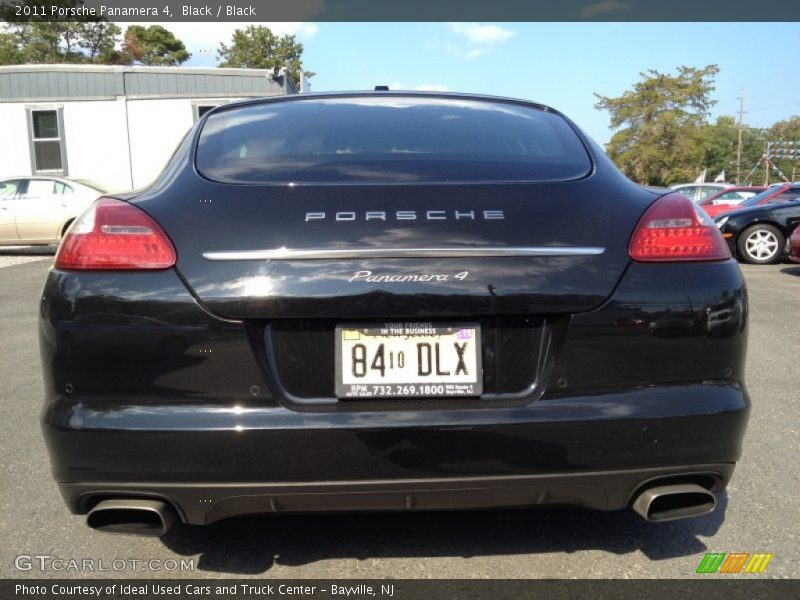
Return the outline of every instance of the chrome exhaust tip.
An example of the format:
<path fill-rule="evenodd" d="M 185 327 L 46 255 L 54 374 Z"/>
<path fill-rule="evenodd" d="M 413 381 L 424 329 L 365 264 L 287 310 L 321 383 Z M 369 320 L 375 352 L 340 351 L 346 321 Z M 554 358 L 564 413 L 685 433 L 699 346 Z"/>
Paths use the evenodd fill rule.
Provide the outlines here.
<path fill-rule="evenodd" d="M 87 515 L 87 525 L 93 529 L 104 532 L 141 535 L 148 536 L 160 536 L 165 534 L 176 521 L 177 516 L 173 508 L 165 502 L 158 500 L 151 500 L 131 498 L 106 500 L 99 502 Z"/>
<path fill-rule="evenodd" d="M 632 508 L 647 521 L 656 522 L 661 522 L 693 517 L 704 515 L 712 512 L 716 506 L 716 496 L 706 489 L 696 484 L 677 484 L 673 485 L 658 486 L 646 489 L 634 501 Z"/>

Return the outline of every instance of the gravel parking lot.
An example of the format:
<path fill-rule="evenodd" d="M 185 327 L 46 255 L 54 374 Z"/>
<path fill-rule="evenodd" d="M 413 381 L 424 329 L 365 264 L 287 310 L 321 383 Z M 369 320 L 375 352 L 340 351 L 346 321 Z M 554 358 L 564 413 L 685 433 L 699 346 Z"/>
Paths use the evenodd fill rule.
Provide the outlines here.
<path fill-rule="evenodd" d="M 158 576 L 380 578 L 494 577 L 498 578 L 573 577 L 692 577 L 704 552 L 771 552 L 775 555 L 763 577 L 796 577 L 800 563 L 797 517 L 800 512 L 800 448 L 797 406 L 800 393 L 796 351 L 800 342 L 800 265 L 745 266 L 751 301 L 750 347 L 747 379 L 754 406 L 742 461 L 717 511 L 707 517 L 661 525 L 646 523 L 630 511 L 607 513 L 573 509 L 554 509 L 408 514 L 302 516 L 236 519 L 203 528 L 178 526 L 162 539 L 106 535 L 87 529 L 82 518 L 69 515 L 52 481 L 37 421 L 42 395 L 36 329 L 37 300 L 51 259 L 44 249 L 22 257 L 7 251 L 0 252 L 0 423 L 3 445 L 0 454 L 0 537 L 5 540 L 0 551 L 0 577 Z M 114 559 L 144 561 L 117 571 L 86 573 L 59 571 L 18 571 L 14 560 L 20 555 L 44 555 L 69 559 L 102 561 L 108 567 Z M 164 572 L 170 559 L 193 559 L 194 570 Z"/>

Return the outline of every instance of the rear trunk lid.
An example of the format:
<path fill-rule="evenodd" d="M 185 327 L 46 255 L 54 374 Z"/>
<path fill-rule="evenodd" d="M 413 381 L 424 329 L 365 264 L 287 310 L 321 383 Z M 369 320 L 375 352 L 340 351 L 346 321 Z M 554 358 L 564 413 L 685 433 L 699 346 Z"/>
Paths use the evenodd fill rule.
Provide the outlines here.
<path fill-rule="evenodd" d="M 631 184 L 620 185 L 621 178 L 593 176 L 578 181 L 529 184 L 319 185 L 227 185 L 194 178 L 179 197 L 166 199 L 147 193 L 133 201 L 162 224 L 178 250 L 178 269 L 190 289 L 213 312 L 233 319 L 322 318 L 444 317 L 457 315 L 560 314 L 588 311 L 600 305 L 612 292 L 629 262 L 627 245 L 638 218 L 656 195 Z"/>

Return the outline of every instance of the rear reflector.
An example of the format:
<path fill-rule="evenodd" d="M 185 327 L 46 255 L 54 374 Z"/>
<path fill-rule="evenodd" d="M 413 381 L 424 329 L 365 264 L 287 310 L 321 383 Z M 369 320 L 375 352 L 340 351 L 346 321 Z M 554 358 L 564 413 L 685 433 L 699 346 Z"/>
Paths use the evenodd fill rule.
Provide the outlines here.
<path fill-rule="evenodd" d="M 132 205 L 117 199 L 104 197 L 97 200 L 70 228 L 60 244 L 55 260 L 55 268 L 73 270 L 133 270 L 164 269 L 172 267 L 176 261 L 176 254 L 173 244 L 165 233 L 149 215 Z"/>
<path fill-rule="evenodd" d="M 725 260 L 731 257 L 730 252 L 719 230 L 703 210 L 697 207 L 686 197 L 678 193 L 672 193 L 660 198 L 649 207 L 637 225 L 629 246 L 629 254 L 632 259 L 643 262 L 661 261 L 665 262 Z"/>

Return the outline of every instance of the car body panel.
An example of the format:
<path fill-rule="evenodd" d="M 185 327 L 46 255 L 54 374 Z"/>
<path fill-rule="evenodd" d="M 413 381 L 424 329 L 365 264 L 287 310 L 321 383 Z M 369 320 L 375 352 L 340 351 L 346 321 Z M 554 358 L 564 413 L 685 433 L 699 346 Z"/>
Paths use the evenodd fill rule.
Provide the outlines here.
<path fill-rule="evenodd" d="M 559 303 L 569 302 L 559 310 L 578 311 L 596 307 L 611 293 L 627 264 L 628 236 L 640 215 L 660 194 L 642 188 L 622 177 L 599 148 L 585 138 L 581 139 L 596 169 L 591 178 L 555 183 L 500 182 L 477 184 L 449 183 L 431 184 L 237 185 L 235 197 L 229 193 L 230 185 L 212 182 L 197 174 L 191 147 L 199 141 L 199 127 L 178 150 L 163 180 L 130 201 L 156 219 L 169 233 L 179 250 L 178 268 L 195 294 L 213 311 L 230 318 L 263 318 L 282 315 L 401 316 L 452 314 L 452 297 L 473 304 L 472 310 L 511 314 L 535 309 L 554 313 Z M 600 254 L 513 258 L 514 269 L 500 268 L 508 259 L 431 258 L 410 260 L 357 258 L 360 251 L 455 246 L 470 249 L 513 247 L 585 247 L 602 249 Z M 282 249 L 301 250 L 325 249 L 352 250 L 356 258 L 339 260 L 266 261 L 262 259 L 217 261 L 206 259 L 207 253 L 232 253 Z M 384 273 L 388 267 L 392 273 L 450 275 L 450 284 L 417 286 L 408 282 L 368 282 L 352 278 L 357 272 Z M 164 203 L 165 186 L 179 186 L 183 192 Z M 379 219 L 366 218 L 382 208 L 375 203 L 378 196 L 383 207 L 392 207 Z M 570 206 L 570 211 L 552 211 L 553 202 Z M 453 284 L 452 275 L 469 272 L 466 279 Z M 342 313 L 342 299 L 353 311 Z M 484 211 L 503 218 L 486 219 Z M 234 241 L 228 234 L 232 228 L 238 232 Z M 414 219 L 396 218 L 400 215 L 414 215 Z M 202 229 L 203 237 L 192 234 Z"/>
<path fill-rule="evenodd" d="M 65 502 L 76 514 L 84 514 L 97 504 L 97 498 L 114 497 L 150 499 L 156 498 L 173 507 L 183 522 L 195 525 L 210 524 L 226 518 L 245 515 L 345 511 L 414 511 L 574 505 L 601 510 L 616 510 L 629 506 L 643 489 L 677 481 L 689 482 L 715 493 L 723 491 L 733 473 L 734 463 L 712 463 L 687 466 L 630 469 L 618 471 L 561 472 L 556 474 L 369 480 L 274 484 L 266 483 L 188 483 L 168 484 L 155 482 L 117 483 L 61 483 L 58 487 Z M 630 431 L 620 431 L 621 435 L 630 436 Z M 207 443 L 217 443 L 212 437 Z"/>
<path fill-rule="evenodd" d="M 36 176 L 28 177 L 9 178 L 3 181 L 20 181 L 20 187 L 16 193 L 0 197 L 0 245 L 29 244 L 52 244 L 58 242 L 68 224 L 77 217 L 95 200 L 102 195 L 102 191 L 65 178 Z"/>
<path fill-rule="evenodd" d="M 185 522 L 200 524 L 242 514 L 328 510 L 400 510 L 572 504 L 608 510 L 625 508 L 645 486 L 689 481 L 715 493 L 726 487 L 739 456 L 751 405 L 743 379 L 748 319 L 746 288 L 736 261 L 638 263 L 629 258 L 628 245 L 639 218 L 667 191 L 648 191 L 624 178 L 595 144 L 570 123 L 592 160 L 588 176 L 563 182 L 422 183 L 271 185 L 214 183 L 199 174 L 192 156 L 199 132 L 212 110 L 196 125 L 154 185 L 126 201 L 150 215 L 174 242 L 178 257 L 174 268 L 135 272 L 51 270 L 42 295 L 39 328 L 45 394 L 41 423 L 55 479 L 70 510 L 82 514 L 107 497 L 165 499 Z M 389 320 L 437 323 L 473 323 L 481 328 L 482 395 L 474 397 L 336 397 L 335 332 L 339 324 L 384 324 Z M 449 279 L 352 279 L 360 270 L 389 275 L 444 274 Z M 408 97 L 462 99 L 461 95 L 408 93 Z M 418 219 L 391 219 L 391 211 L 414 211 Z M 502 212 L 504 218 L 482 219 L 483 211 Z M 209 253 L 231 253 L 222 261 Z M 379 210 L 385 218 L 365 218 Z"/>
<path fill-rule="evenodd" d="M 9 197 L 0 196 L 0 244 L 5 243 L 10 243 L 15 242 L 18 238 L 14 213 L 13 208 L 13 199 Z"/>
<path fill-rule="evenodd" d="M 42 349 L 47 401 L 42 416 L 55 476 L 74 511 L 83 512 L 98 498 L 120 490 L 150 497 L 165 494 L 194 523 L 207 523 L 226 516 L 271 511 L 268 498 L 279 495 L 267 482 L 284 484 L 283 510 L 311 508 L 293 497 L 326 489 L 334 495 L 326 506 L 357 510 L 399 508 L 391 500 L 358 503 L 335 495 L 330 483 L 361 484 L 375 494 L 373 482 L 395 482 L 398 490 L 423 492 L 437 476 L 443 486 L 454 487 L 453 478 L 477 478 L 469 486 L 488 486 L 495 477 L 524 477 L 503 483 L 503 490 L 525 489 L 524 504 L 541 495 L 607 510 L 625 507 L 634 491 L 651 479 L 700 473 L 721 490 L 740 454 L 742 434 L 748 420 L 749 400 L 742 384 L 747 322 L 746 294 L 736 265 L 730 260 L 722 270 L 711 264 L 697 271 L 691 297 L 683 297 L 685 272 L 674 265 L 636 265 L 605 307 L 570 318 L 568 331 L 554 323 L 539 381 L 530 394 L 443 401 L 375 400 L 345 403 L 332 397 L 332 373 L 324 378 L 330 395 L 307 405 L 287 392 L 274 356 L 258 346 L 260 327 L 209 316 L 169 270 L 142 278 L 53 271 L 47 286 L 69 291 L 61 303 L 43 305 Z M 125 320 L 133 312 L 163 323 L 164 331 L 148 328 L 150 343 L 108 347 L 101 331 L 85 331 L 96 340 L 70 344 L 71 324 L 94 311 L 92 304 L 98 290 L 115 290 L 104 310 Z M 707 317 L 719 308 L 720 289 L 732 319 L 722 332 Z M 519 504 L 519 497 L 494 490 L 476 505 Z M 664 296 L 651 286 L 654 280 L 670 284 L 675 293 Z M 684 315 L 682 322 L 667 319 L 659 328 L 650 325 L 668 314 Z M 588 486 L 584 493 L 566 494 L 565 485 Z M 441 501 L 451 506 L 470 504 L 459 496 Z M 261 508 L 230 497 L 261 498 Z M 671 360 L 678 350 L 687 360 Z M 209 499 L 198 513 L 200 497 Z M 137 361 L 135 378 L 128 365 Z"/>
<path fill-rule="evenodd" d="M 268 190 L 275 203 L 264 203 L 265 189 L 256 185 L 237 190 L 236 198 L 221 198 L 220 185 L 198 184 L 197 190 L 167 205 L 142 194 L 133 201 L 163 224 L 180 249 L 178 267 L 190 287 L 212 311 L 229 318 L 269 318 L 284 314 L 352 317 L 445 315 L 464 310 L 512 314 L 533 310 L 555 312 L 588 310 L 600 304 L 612 291 L 627 264 L 627 236 L 618 232 L 632 230 L 641 208 L 651 203 L 656 196 L 644 190 L 630 200 L 636 210 L 627 210 L 623 202 L 612 203 L 613 193 L 578 182 L 558 186 L 486 186 L 477 194 L 467 186 L 400 186 L 383 191 L 367 186 L 339 186 L 326 192 L 328 204 L 319 202 L 316 188 Z M 507 257 L 372 258 L 358 255 L 363 251 L 383 251 L 460 246 L 479 252 L 483 248 L 578 247 L 598 248 L 598 254 L 513 257 L 511 269 Z M 274 249 L 310 250 L 333 247 L 351 252 L 351 256 L 334 260 L 209 260 L 204 254 L 246 252 Z M 342 214 L 361 216 L 374 207 L 376 195 L 388 196 L 387 205 L 419 217 L 411 223 L 378 221 L 337 222 L 328 205 L 343 207 Z M 436 282 L 368 281 L 364 275 L 426 275 L 447 277 Z M 199 197 L 215 199 L 209 207 L 201 205 L 192 211 L 192 222 L 206 234 L 198 237 L 179 224 Z M 483 194 L 492 195 L 491 212 L 504 214 L 504 220 L 480 220 Z M 551 214 L 550 202 L 574 203 L 574 198 L 582 198 L 569 214 Z M 223 222 L 238 232 L 234 241 L 216 224 Z M 475 220 L 453 220 L 455 212 L 477 216 Z M 450 219 L 422 221 L 428 211 Z M 307 214 L 326 214 L 326 220 L 305 221 Z M 592 222 L 592 228 L 575 228 L 575 221 Z M 285 203 L 287 209 L 276 212 L 273 207 Z M 454 309 L 452 299 L 458 297 L 461 303 Z M 241 215 L 235 223 L 231 214 Z"/>

